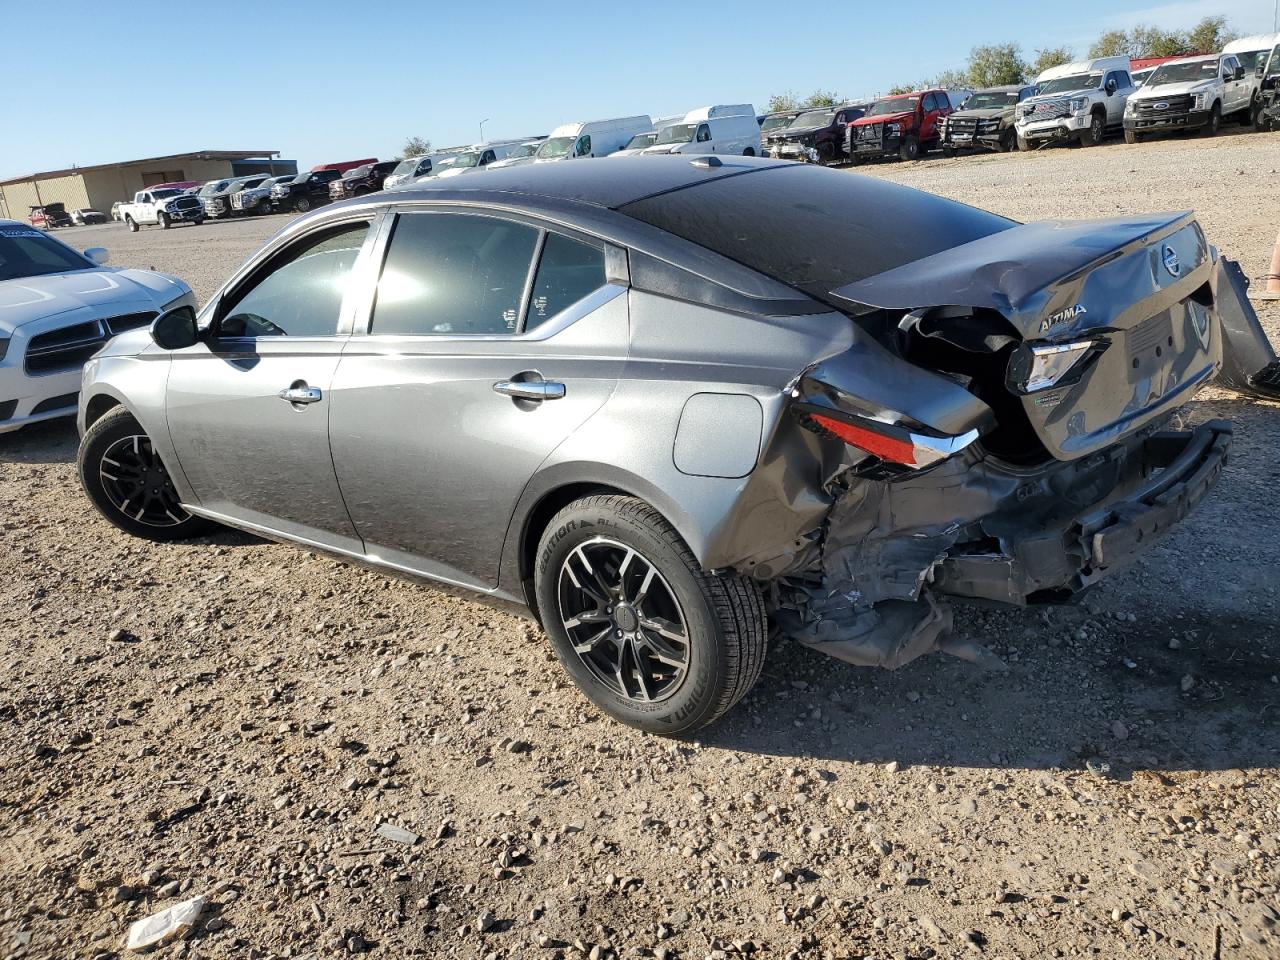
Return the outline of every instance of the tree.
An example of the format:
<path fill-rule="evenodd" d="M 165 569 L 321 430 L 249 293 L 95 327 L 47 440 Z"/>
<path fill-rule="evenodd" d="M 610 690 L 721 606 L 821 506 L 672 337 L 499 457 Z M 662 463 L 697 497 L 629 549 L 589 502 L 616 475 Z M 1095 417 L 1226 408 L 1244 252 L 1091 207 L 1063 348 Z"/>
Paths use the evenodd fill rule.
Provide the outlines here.
<path fill-rule="evenodd" d="M 898 84 L 889 88 L 887 96 L 893 96 L 909 93 L 920 88 L 919 84 Z"/>
<path fill-rule="evenodd" d="M 1112 30 L 1104 33 L 1089 47 L 1089 58 L 1130 55 L 1130 37 L 1122 30 Z"/>
<path fill-rule="evenodd" d="M 1207 53 L 1219 52 L 1229 42 L 1240 37 L 1239 33 L 1229 28 L 1226 16 L 1206 16 L 1188 32 L 1187 39 L 1187 49 Z"/>
<path fill-rule="evenodd" d="M 810 94 L 803 104 L 804 107 L 821 107 L 834 106 L 842 102 L 838 94 L 833 91 L 826 91 L 819 89 Z"/>
<path fill-rule="evenodd" d="M 800 103 L 798 95 L 793 90 L 771 96 L 768 102 L 767 113 L 780 113 L 800 110 Z"/>
<path fill-rule="evenodd" d="M 1037 76 L 1045 70 L 1072 62 L 1074 58 L 1074 54 L 1071 48 L 1065 47 L 1057 47 L 1055 48 L 1037 49 L 1035 58 L 1031 66 L 1030 72 L 1033 76 Z"/>
<path fill-rule="evenodd" d="M 967 75 L 951 86 L 963 86 L 965 80 L 975 88 L 1020 84 L 1024 81 L 1028 68 L 1016 43 L 1002 43 L 975 47 L 970 52 Z"/>
<path fill-rule="evenodd" d="M 413 136 L 407 139 L 401 149 L 401 157 L 407 157 L 422 156 L 430 153 L 432 148 L 431 141 L 420 137 Z"/>
<path fill-rule="evenodd" d="M 1179 31 L 1168 31 L 1152 25 L 1138 25 L 1133 28 L 1129 35 L 1130 44 L 1129 55 L 1134 58 L 1172 57 L 1185 52 L 1188 48 L 1188 37 Z"/>
<path fill-rule="evenodd" d="M 936 76 L 933 81 L 925 86 L 934 86 L 945 89 L 962 89 L 972 85 L 969 71 L 960 69 L 952 69 L 943 71 Z"/>

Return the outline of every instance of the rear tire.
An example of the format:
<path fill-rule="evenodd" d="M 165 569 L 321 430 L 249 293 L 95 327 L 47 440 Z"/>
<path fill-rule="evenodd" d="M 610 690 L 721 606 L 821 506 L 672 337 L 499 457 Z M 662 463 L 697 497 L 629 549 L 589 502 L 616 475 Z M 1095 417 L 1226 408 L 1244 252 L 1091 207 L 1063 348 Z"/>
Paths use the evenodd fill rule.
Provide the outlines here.
<path fill-rule="evenodd" d="M 310 211 L 312 205 L 310 200 L 307 196 L 302 196 L 297 198 L 294 205 L 296 212 L 303 213 Z"/>
<path fill-rule="evenodd" d="M 918 138 L 913 135 L 909 135 L 903 139 L 899 149 L 899 156 L 902 161 L 913 161 L 918 160 L 920 153 L 920 144 Z"/>
<path fill-rule="evenodd" d="M 83 489 L 100 513 L 115 526 L 137 537 L 158 541 L 174 541 L 200 536 L 216 528 L 213 522 L 183 511 L 167 471 L 140 424 L 126 408 L 120 406 L 101 417 L 86 431 L 77 455 L 78 473 Z"/>
<path fill-rule="evenodd" d="M 1255 93 L 1248 108 L 1242 114 L 1242 122 L 1257 132 L 1266 132 L 1271 126 L 1270 121 L 1263 118 L 1263 106 L 1260 95 Z"/>
<path fill-rule="evenodd" d="M 582 498 L 556 514 L 541 535 L 535 567 L 535 590 L 540 617 L 563 666 L 588 699 L 614 719 L 650 733 L 682 735 L 715 721 L 737 703 L 757 681 L 763 665 L 767 639 L 763 599 L 747 577 L 706 574 L 678 533 L 655 509 L 637 498 L 609 494 Z"/>

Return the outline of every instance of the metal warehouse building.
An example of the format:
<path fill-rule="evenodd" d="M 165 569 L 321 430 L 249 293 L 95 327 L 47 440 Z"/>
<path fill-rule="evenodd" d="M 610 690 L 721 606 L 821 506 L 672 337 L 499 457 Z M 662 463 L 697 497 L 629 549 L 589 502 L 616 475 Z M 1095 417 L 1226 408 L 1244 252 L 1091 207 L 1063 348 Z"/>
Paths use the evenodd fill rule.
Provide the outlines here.
<path fill-rule="evenodd" d="M 227 151 L 206 150 L 151 158 L 49 171 L 0 180 L 0 217 L 26 221 L 31 206 L 62 202 L 68 211 L 81 208 L 91 208 L 107 213 L 115 201 L 131 200 L 136 192 L 153 184 L 177 181 L 202 181 L 260 173 L 283 174 L 298 172 L 296 161 L 278 159 L 279 151 Z"/>

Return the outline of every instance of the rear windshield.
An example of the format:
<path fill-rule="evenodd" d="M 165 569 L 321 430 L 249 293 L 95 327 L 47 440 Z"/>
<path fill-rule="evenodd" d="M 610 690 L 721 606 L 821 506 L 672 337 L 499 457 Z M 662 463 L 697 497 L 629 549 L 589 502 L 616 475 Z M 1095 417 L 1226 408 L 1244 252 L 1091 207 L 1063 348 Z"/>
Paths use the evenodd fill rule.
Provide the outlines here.
<path fill-rule="evenodd" d="M 976 208 L 887 182 L 798 163 L 735 175 L 622 205 L 620 212 L 698 244 L 824 301 L 831 290 L 1011 227 L 1016 223 Z"/>

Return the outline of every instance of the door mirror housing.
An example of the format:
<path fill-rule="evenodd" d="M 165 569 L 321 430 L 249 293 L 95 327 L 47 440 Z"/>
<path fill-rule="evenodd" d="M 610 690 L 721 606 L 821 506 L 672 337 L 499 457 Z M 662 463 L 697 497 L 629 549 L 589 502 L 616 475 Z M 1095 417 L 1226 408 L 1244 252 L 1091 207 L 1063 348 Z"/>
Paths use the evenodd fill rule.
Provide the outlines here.
<path fill-rule="evenodd" d="M 1245 70 L 1243 66 L 1237 66 L 1234 72 L 1234 80 L 1240 80 L 1244 79 L 1245 74 Z"/>
<path fill-rule="evenodd" d="M 107 249 L 103 247 L 92 247 L 84 250 L 84 255 L 95 264 L 100 265 L 105 265 L 109 259 L 109 254 Z"/>
<path fill-rule="evenodd" d="M 1112 95 L 1117 91 L 1117 83 L 1115 79 L 1109 79 L 1105 85 L 1105 91 L 1108 97 Z"/>
<path fill-rule="evenodd" d="M 162 348 L 168 350 L 180 350 L 194 345 L 201 339 L 196 320 L 196 313 L 193 307 L 183 305 L 161 314 L 151 325 L 150 334 L 153 341 Z"/>

